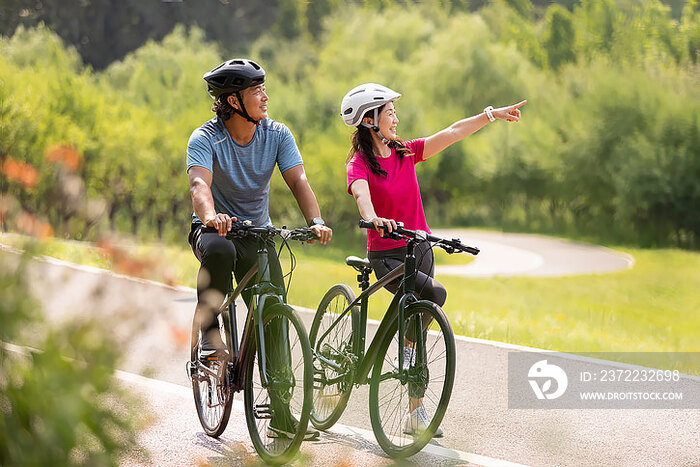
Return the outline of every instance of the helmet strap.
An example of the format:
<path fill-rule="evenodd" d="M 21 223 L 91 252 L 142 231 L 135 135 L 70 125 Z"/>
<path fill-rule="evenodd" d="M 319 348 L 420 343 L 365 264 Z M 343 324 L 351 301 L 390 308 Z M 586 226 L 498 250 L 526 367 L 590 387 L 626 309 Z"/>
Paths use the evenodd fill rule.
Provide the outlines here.
<path fill-rule="evenodd" d="M 374 117 L 373 124 L 369 124 L 361 121 L 361 125 L 372 130 L 380 137 L 383 144 L 387 144 L 388 146 L 389 140 L 385 138 L 383 134 L 381 133 L 377 124 L 378 120 L 378 108 L 374 108 Z"/>
<path fill-rule="evenodd" d="M 251 118 L 247 112 L 243 103 L 243 100 L 240 91 L 235 91 L 235 94 L 238 100 L 239 106 L 240 106 L 240 110 L 235 108 L 233 108 L 234 112 L 238 114 L 250 122 L 257 125 L 260 122 Z"/>

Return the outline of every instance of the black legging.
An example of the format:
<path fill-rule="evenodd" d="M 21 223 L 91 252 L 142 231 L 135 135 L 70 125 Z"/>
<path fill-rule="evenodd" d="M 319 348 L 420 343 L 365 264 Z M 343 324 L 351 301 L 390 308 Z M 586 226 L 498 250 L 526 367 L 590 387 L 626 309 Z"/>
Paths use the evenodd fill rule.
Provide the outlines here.
<path fill-rule="evenodd" d="M 421 242 L 414 249 L 418 269 L 415 284 L 415 291 L 419 298 L 431 301 L 442 307 L 446 301 L 447 293 L 445 289 L 439 282 L 434 279 L 434 259 L 432 251 L 426 242 Z M 377 278 L 380 279 L 385 276 L 392 270 L 404 263 L 406 252 L 406 246 L 394 249 L 368 252 L 368 258 Z M 400 277 L 385 286 L 391 293 L 395 293 L 404 277 Z"/>

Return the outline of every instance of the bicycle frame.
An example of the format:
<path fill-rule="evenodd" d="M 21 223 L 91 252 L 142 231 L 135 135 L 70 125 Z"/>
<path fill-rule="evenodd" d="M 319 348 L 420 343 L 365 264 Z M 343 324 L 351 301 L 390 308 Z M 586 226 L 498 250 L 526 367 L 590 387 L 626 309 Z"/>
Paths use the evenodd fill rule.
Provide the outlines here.
<path fill-rule="evenodd" d="M 283 292 L 280 288 L 272 283 L 270 277 L 268 254 L 264 238 L 258 235 L 257 264 L 253 265 L 220 307 L 227 335 L 231 337 L 228 346 L 229 355 L 233 356 L 229 362 L 228 374 L 233 376 L 232 385 L 235 391 L 241 390 L 244 385 L 244 373 L 242 369 L 251 348 L 251 340 L 255 339 L 262 387 L 267 388 L 268 384 L 266 367 L 265 346 L 263 323 L 263 311 L 266 303 L 270 300 L 284 303 Z M 235 301 L 247 287 L 255 275 L 256 277 L 255 284 L 250 287 L 253 293 L 248 309 L 239 348 L 235 310 Z"/>
<path fill-rule="evenodd" d="M 353 344 L 353 352 L 358 358 L 357 370 L 355 374 L 354 384 L 366 384 L 370 372 L 376 361 L 377 355 L 381 344 L 393 325 L 394 321 L 398 318 L 399 342 L 403 342 L 405 334 L 404 312 L 407 306 L 419 301 L 415 294 L 416 259 L 413 248 L 418 241 L 410 239 L 407 243 L 407 252 L 404 263 L 391 271 L 386 276 L 364 289 L 356 299 L 350 304 L 346 308 L 317 340 L 318 343 L 322 342 L 334 327 L 359 303 L 360 307 L 359 323 L 354 323 L 359 331 L 360 336 Z M 366 353 L 364 351 L 366 336 L 366 327 L 369 297 L 389 283 L 403 275 L 405 271 L 412 271 L 404 280 L 403 292 L 397 291 L 392 300 Z M 338 371 L 343 370 L 339 365 L 323 357 L 317 349 L 312 349 L 318 359 Z M 418 338 L 416 343 L 418 356 L 422 355 L 422 338 Z M 403 352 L 398 351 L 398 368 L 403 369 Z M 354 320 L 356 315 L 352 315 Z"/>

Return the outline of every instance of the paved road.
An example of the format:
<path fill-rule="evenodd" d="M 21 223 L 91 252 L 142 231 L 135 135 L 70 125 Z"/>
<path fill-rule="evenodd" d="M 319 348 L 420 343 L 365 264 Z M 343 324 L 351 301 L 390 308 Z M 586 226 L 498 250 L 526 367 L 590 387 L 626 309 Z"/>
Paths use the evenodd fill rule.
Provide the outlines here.
<path fill-rule="evenodd" d="M 449 411 L 443 426 L 447 436 L 410 460 L 420 465 L 503 465 L 507 462 L 531 465 L 700 465 L 700 410 L 541 410 L 509 409 L 507 393 L 507 361 L 510 352 L 526 352 L 530 350 L 493 342 L 465 338 L 458 340 L 458 374 Z M 144 395 L 148 403 L 144 411 L 155 414 L 155 422 L 140 438 L 151 454 L 153 465 L 191 465 L 205 460 L 215 465 L 238 464 L 255 458 L 244 427 L 242 409 L 236 406 L 228 430 L 219 441 L 205 437 L 198 426 L 184 367 L 187 358 L 190 322 L 195 299 L 192 289 L 177 289 L 85 268 L 75 268 L 59 262 L 37 263 L 31 266 L 35 294 L 40 296 L 49 319 L 59 321 L 89 315 L 98 317 L 108 323 L 124 350 L 121 378 L 133 391 Z M 373 440 L 370 430 L 366 387 L 356 389 L 336 431 L 325 435 L 319 443 L 304 443 L 303 462 L 315 465 L 331 465 L 346 461 L 351 465 L 391 464 Z M 689 390 L 698 393 L 698 380 L 691 380 Z M 301 311 L 308 324 L 312 314 Z M 371 324 L 369 334 L 373 335 L 375 327 Z"/>
<path fill-rule="evenodd" d="M 502 233 L 468 229 L 437 229 L 432 232 L 438 236 L 446 238 L 459 238 L 466 244 L 479 247 L 481 251 L 472 262 L 464 266 L 454 265 L 437 267 L 437 274 L 446 274 L 470 277 L 514 276 L 554 276 L 608 273 L 631 268 L 634 264 L 634 258 L 627 254 L 599 246 L 582 244 L 566 240 L 536 235 Z"/>

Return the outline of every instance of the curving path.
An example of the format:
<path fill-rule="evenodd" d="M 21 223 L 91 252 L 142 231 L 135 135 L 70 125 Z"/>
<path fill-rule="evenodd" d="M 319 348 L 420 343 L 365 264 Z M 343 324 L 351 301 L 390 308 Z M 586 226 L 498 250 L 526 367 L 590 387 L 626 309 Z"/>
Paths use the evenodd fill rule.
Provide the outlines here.
<path fill-rule="evenodd" d="M 634 258 L 630 255 L 600 246 L 584 244 L 562 239 L 529 234 L 518 234 L 468 229 L 436 229 L 432 232 L 437 236 L 449 238 L 460 238 L 464 243 L 478 247 L 481 251 L 474 261 L 464 266 L 455 265 L 437 266 L 437 273 L 469 277 L 518 276 L 555 276 L 609 273 L 632 268 L 634 264 Z"/>

